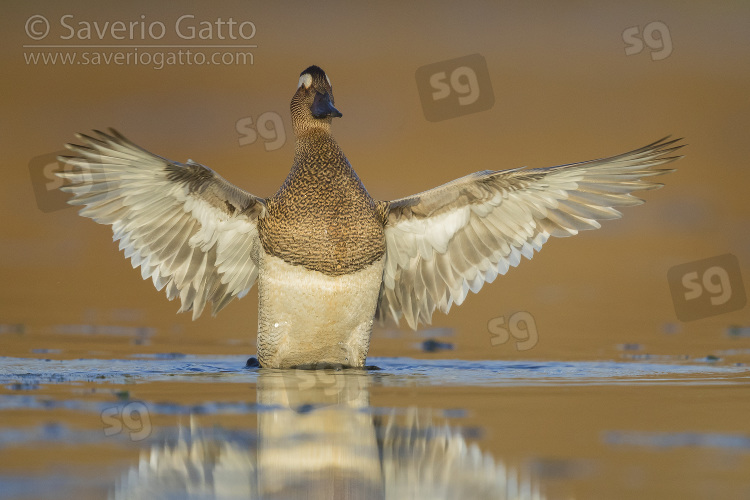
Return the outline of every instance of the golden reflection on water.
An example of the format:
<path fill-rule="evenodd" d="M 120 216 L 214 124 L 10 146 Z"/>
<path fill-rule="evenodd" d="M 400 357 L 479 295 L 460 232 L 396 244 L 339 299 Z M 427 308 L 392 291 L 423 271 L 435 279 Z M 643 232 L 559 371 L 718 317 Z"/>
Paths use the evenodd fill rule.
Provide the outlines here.
<path fill-rule="evenodd" d="M 367 373 L 293 370 L 289 371 L 265 371 L 258 376 L 257 400 L 263 407 L 258 416 L 257 439 L 250 447 L 246 442 L 236 442 L 199 425 L 200 417 L 192 416 L 190 428 L 182 429 L 176 441 L 154 445 L 142 452 L 139 462 L 122 475 L 113 491 L 114 499 L 169 498 L 247 498 L 288 499 L 298 498 L 395 499 L 542 499 L 538 486 L 528 479 L 519 480 L 519 476 L 476 445 L 467 443 L 461 431 L 428 409 L 410 407 L 400 411 L 374 412 L 370 406 L 369 377 Z"/>
<path fill-rule="evenodd" d="M 750 409 L 747 365 L 704 359 L 659 359 L 655 362 L 570 362 L 434 361 L 403 358 L 374 358 L 382 370 L 363 372 L 243 369 L 245 357 L 196 357 L 174 353 L 145 358 L 134 354 L 129 359 L 93 358 L 97 344 L 87 343 L 88 358 L 76 359 L 66 354 L 81 344 L 61 336 L 56 343 L 46 343 L 59 359 L 28 357 L 0 357 L 0 491 L 16 492 L 9 498 L 185 498 L 232 498 L 250 491 L 249 498 L 497 498 L 629 499 L 638 494 L 660 490 L 660 498 L 703 498 L 695 493 L 710 487 L 720 498 L 741 498 L 750 489 L 750 432 L 746 417 Z M 20 351 L 38 336 L 31 331 L 28 338 L 3 338 Z"/>

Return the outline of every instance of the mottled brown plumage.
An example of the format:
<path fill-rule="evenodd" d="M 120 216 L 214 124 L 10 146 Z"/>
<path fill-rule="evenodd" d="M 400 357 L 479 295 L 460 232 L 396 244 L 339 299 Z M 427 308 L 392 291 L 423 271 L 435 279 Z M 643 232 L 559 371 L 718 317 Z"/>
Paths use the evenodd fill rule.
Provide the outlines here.
<path fill-rule="evenodd" d="M 308 85 L 300 84 L 290 104 L 296 138 L 294 162 L 290 173 L 277 193 L 266 200 L 267 213 L 259 222 L 260 239 L 265 251 L 290 263 L 331 276 L 337 276 L 360 270 L 381 258 L 385 252 L 384 224 L 385 204 L 372 199 L 331 134 L 330 124 L 333 116 L 341 115 L 333 106 L 334 102 L 331 84 L 323 71 L 314 66 L 302 73 L 309 75 Z M 331 107 L 328 116 L 316 117 L 310 111 L 316 100 L 329 99 Z"/>
<path fill-rule="evenodd" d="M 385 251 L 383 211 L 384 205 L 372 199 L 333 138 L 323 131 L 310 131 L 298 141 L 292 170 L 277 193 L 266 200 L 267 213 L 259 222 L 259 235 L 265 251 L 290 263 L 333 276 L 350 273 L 361 269 L 382 257 Z"/>

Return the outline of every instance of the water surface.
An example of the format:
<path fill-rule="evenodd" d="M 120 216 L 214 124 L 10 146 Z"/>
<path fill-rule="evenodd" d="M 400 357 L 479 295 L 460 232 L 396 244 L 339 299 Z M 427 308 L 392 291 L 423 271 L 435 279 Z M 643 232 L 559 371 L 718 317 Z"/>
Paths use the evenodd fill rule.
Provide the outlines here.
<path fill-rule="evenodd" d="M 714 498 L 732 498 L 750 489 L 750 437 L 746 424 L 750 375 L 747 365 L 704 359 L 662 358 L 658 361 L 469 361 L 450 359 L 370 358 L 378 370 L 277 370 L 244 368 L 245 356 L 205 356 L 164 353 L 109 359 L 0 358 L 0 463 L 2 467 L 0 498 L 394 498 L 454 499 L 631 498 L 635 495 L 658 498 L 706 498 L 701 491 L 724 492 Z"/>

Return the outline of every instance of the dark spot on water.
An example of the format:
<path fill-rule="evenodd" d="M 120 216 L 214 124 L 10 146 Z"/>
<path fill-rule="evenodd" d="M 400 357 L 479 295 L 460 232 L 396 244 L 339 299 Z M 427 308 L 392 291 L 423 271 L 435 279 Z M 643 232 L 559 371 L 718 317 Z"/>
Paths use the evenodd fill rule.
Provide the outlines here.
<path fill-rule="evenodd" d="M 605 431 L 602 436 L 602 441 L 608 445 L 620 446 L 624 445 L 668 449 L 685 447 L 731 449 L 746 450 L 750 449 L 750 436 L 740 433 L 733 434 L 727 433 L 676 432 L 616 431 Z"/>
<path fill-rule="evenodd" d="M 477 440 L 483 437 L 484 434 L 481 428 L 477 427 L 465 427 L 460 429 L 460 434 L 466 439 Z"/>
<path fill-rule="evenodd" d="M 31 353 L 37 354 L 52 353 L 59 353 L 63 352 L 59 349 L 34 348 L 36 349 L 31 349 Z"/>
<path fill-rule="evenodd" d="M 717 356 L 713 355 L 708 355 L 703 359 L 707 362 L 716 362 L 721 360 L 721 358 Z"/>
<path fill-rule="evenodd" d="M 0 334 L 5 333 L 14 333 L 21 334 L 25 333 L 25 326 L 22 324 L 0 324 Z"/>
<path fill-rule="evenodd" d="M 121 390 L 116 392 L 115 391 L 115 395 L 118 399 L 123 400 L 127 400 L 131 397 L 128 390 Z"/>
<path fill-rule="evenodd" d="M 47 423 L 49 424 L 44 424 L 41 428 L 42 439 L 51 441 L 60 440 L 64 437 L 65 432 L 65 428 L 62 424 L 58 423 Z"/>
<path fill-rule="evenodd" d="M 366 365 L 364 368 L 365 370 L 370 371 L 379 371 L 383 369 L 379 367 L 374 365 Z"/>
<path fill-rule="evenodd" d="M 531 469 L 536 476 L 546 479 L 560 479 L 583 478 L 591 476 L 594 472 L 594 467 L 593 463 L 582 460 L 574 460 L 551 458 L 540 458 L 532 461 L 531 465 Z"/>
<path fill-rule="evenodd" d="M 310 404 L 303 404 L 296 409 L 296 412 L 300 414 L 305 414 L 310 413 L 315 409 L 314 405 Z"/>
<path fill-rule="evenodd" d="M 35 383 L 15 383 L 4 386 L 8 389 L 15 391 L 20 391 L 35 390 L 39 389 L 39 385 Z"/>
<path fill-rule="evenodd" d="M 726 334 L 731 337 L 750 337 L 750 326 L 730 325 L 726 330 Z"/>
<path fill-rule="evenodd" d="M 467 416 L 467 413 L 465 409 L 459 408 L 455 408 L 451 409 L 447 409 L 443 411 L 443 416 L 446 418 L 463 418 Z"/>
<path fill-rule="evenodd" d="M 662 325 L 662 332 L 666 334 L 673 334 L 680 333 L 681 331 L 681 326 L 678 324 L 669 322 Z"/>
<path fill-rule="evenodd" d="M 441 342 L 434 339 L 429 339 L 422 342 L 421 347 L 424 352 L 436 352 L 442 350 L 452 350 L 454 347 L 453 343 Z"/>
<path fill-rule="evenodd" d="M 247 361 L 245 367 L 243 367 L 247 369 L 250 368 L 260 368 L 259 360 L 255 357 L 250 357 Z"/>
<path fill-rule="evenodd" d="M 632 351 L 642 350 L 642 345 L 637 343 L 625 343 L 627 344 L 622 344 L 618 345 L 618 350 Z"/>

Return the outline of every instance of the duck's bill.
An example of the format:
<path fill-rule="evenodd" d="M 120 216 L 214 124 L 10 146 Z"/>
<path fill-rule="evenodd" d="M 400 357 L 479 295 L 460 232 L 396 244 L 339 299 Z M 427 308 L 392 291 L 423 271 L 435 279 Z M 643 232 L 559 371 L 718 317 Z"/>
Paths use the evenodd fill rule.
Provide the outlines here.
<path fill-rule="evenodd" d="M 329 94 L 316 93 L 311 109 L 312 114 L 315 118 L 338 117 L 342 117 L 342 113 L 340 112 L 334 107 Z"/>

